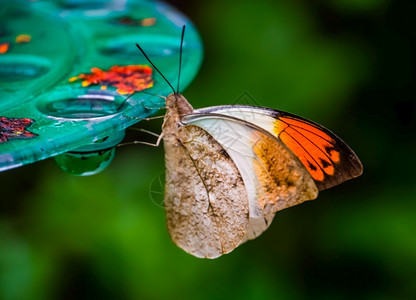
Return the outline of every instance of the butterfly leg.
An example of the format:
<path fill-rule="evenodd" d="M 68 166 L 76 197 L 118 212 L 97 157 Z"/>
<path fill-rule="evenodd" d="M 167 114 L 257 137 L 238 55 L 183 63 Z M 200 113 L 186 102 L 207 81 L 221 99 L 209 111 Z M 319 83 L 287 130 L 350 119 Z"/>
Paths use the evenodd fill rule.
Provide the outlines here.
<path fill-rule="evenodd" d="M 157 110 L 161 109 L 165 109 L 168 107 L 164 106 L 160 106 L 154 107 L 148 106 L 144 104 L 143 103 L 143 107 L 148 110 L 153 110 L 157 109 Z"/>
<path fill-rule="evenodd" d="M 129 127 L 128 129 L 141 132 L 147 133 L 151 135 L 155 136 L 159 138 L 160 136 L 160 135 L 151 131 L 141 128 Z"/>
<path fill-rule="evenodd" d="M 126 146 L 126 145 L 141 144 L 150 146 L 154 147 L 158 147 L 163 137 L 163 133 L 159 135 L 150 131 L 144 129 L 138 128 L 130 128 L 137 131 L 138 131 L 147 133 L 154 136 L 158 137 L 156 143 L 152 143 L 141 141 L 135 141 L 123 143 L 118 144 L 117 147 Z"/>
<path fill-rule="evenodd" d="M 118 110 L 122 107 L 124 103 L 126 103 L 131 97 L 137 93 L 143 93 L 156 97 L 164 99 L 166 102 L 166 97 L 164 96 L 159 95 L 150 93 L 145 91 L 135 91 L 127 96 L 123 101 L 124 102 L 120 103 L 117 109 Z M 146 106 L 148 105 L 143 104 L 143 101 L 142 103 L 143 107 L 148 110 L 161 109 L 166 109 L 166 106 L 164 105 L 156 107 Z"/>
<path fill-rule="evenodd" d="M 143 121 L 141 120 L 147 121 L 155 119 L 159 119 L 164 117 L 164 115 L 157 116 L 145 118 L 134 117 L 125 115 L 122 115 L 127 118 Z"/>
<path fill-rule="evenodd" d="M 140 141 L 133 141 L 131 142 L 121 143 L 117 145 L 117 147 L 126 146 L 126 145 L 141 144 L 150 146 L 154 147 L 158 147 L 159 145 L 159 143 L 154 143 L 156 144 Z"/>

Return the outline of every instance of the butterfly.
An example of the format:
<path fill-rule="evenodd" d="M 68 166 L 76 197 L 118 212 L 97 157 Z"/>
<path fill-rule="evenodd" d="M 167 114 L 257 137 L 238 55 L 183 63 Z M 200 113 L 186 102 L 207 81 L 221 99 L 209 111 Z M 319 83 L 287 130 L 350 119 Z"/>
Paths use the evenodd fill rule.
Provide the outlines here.
<path fill-rule="evenodd" d="M 173 92 L 166 99 L 166 112 L 159 141 L 163 139 L 165 154 L 166 173 L 164 202 L 168 229 L 173 241 L 181 248 L 192 255 L 202 258 L 215 258 L 230 252 L 245 241 L 256 238 L 269 227 L 277 211 L 316 198 L 319 191 L 326 189 L 358 176 L 362 173 L 363 167 L 357 155 L 336 135 L 322 126 L 301 117 L 282 111 L 261 107 L 237 105 L 228 105 L 194 109 L 179 91 L 179 87 L 175 90 L 137 43 L 136 45 L 147 59 L 172 88 Z M 185 26 L 182 31 L 179 71 L 180 74 L 182 48 Z"/>

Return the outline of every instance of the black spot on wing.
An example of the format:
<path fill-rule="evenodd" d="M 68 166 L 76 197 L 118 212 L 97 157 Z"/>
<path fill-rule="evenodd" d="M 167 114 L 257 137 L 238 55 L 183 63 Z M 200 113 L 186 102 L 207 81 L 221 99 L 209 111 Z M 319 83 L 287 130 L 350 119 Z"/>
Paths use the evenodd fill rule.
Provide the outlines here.
<path fill-rule="evenodd" d="M 321 158 L 320 159 L 321 165 L 322 165 L 324 169 L 332 165 L 331 163 L 326 160 L 325 160 Z"/>
<path fill-rule="evenodd" d="M 317 169 L 316 165 L 313 164 L 308 161 L 309 167 L 311 170 L 316 171 Z"/>

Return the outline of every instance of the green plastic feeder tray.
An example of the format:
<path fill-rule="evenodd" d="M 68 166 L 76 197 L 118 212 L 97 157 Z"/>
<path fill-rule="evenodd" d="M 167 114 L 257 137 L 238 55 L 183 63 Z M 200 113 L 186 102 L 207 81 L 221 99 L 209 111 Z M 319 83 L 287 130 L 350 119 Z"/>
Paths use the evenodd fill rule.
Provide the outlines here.
<path fill-rule="evenodd" d="M 2 1 L 0 17 L 3 21 L 0 26 L 0 172 L 51 157 L 63 170 L 76 175 L 92 175 L 104 169 L 114 157 L 115 146 L 122 141 L 126 128 L 151 115 L 164 106 L 163 99 L 145 93 L 137 92 L 126 101 L 128 95 L 110 83 L 85 84 L 83 79 L 69 80 L 81 74 L 90 74 L 93 67 L 105 71 L 115 66 L 148 65 L 146 58 L 136 48 L 135 43 L 139 43 L 156 65 L 173 84 L 177 82 L 181 27 L 186 24 L 180 87 L 185 88 L 196 75 L 202 60 L 203 48 L 197 31 L 187 18 L 169 5 L 161 2 L 133 0 L 125 1 Z M 154 85 L 144 90 L 152 94 L 167 95 L 172 91 L 158 73 L 153 71 Z"/>

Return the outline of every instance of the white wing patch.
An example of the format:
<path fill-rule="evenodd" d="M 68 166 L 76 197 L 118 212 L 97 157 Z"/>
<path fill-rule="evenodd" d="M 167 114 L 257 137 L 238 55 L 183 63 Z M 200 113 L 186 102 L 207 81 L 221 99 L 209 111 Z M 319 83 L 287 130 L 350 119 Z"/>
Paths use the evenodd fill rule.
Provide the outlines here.
<path fill-rule="evenodd" d="M 216 114 L 193 114 L 184 117 L 181 121 L 185 124 L 191 124 L 202 128 L 208 132 L 217 142 L 223 146 L 237 166 L 243 179 L 246 188 L 249 204 L 250 221 L 246 235 L 246 239 L 251 239 L 256 237 L 264 231 L 270 224 L 276 211 L 317 197 L 317 190 L 312 178 L 291 151 L 287 149 L 281 141 L 273 137 L 264 130 L 241 120 Z M 247 119 L 249 114 L 245 114 Z"/>
<path fill-rule="evenodd" d="M 274 135 L 274 124 L 276 119 L 272 117 L 268 111 L 261 108 L 252 107 L 236 106 L 214 106 L 216 107 L 211 107 L 200 109 L 194 111 L 195 114 L 206 114 L 207 112 L 224 115 L 236 118 L 254 124 L 263 129 Z"/>

